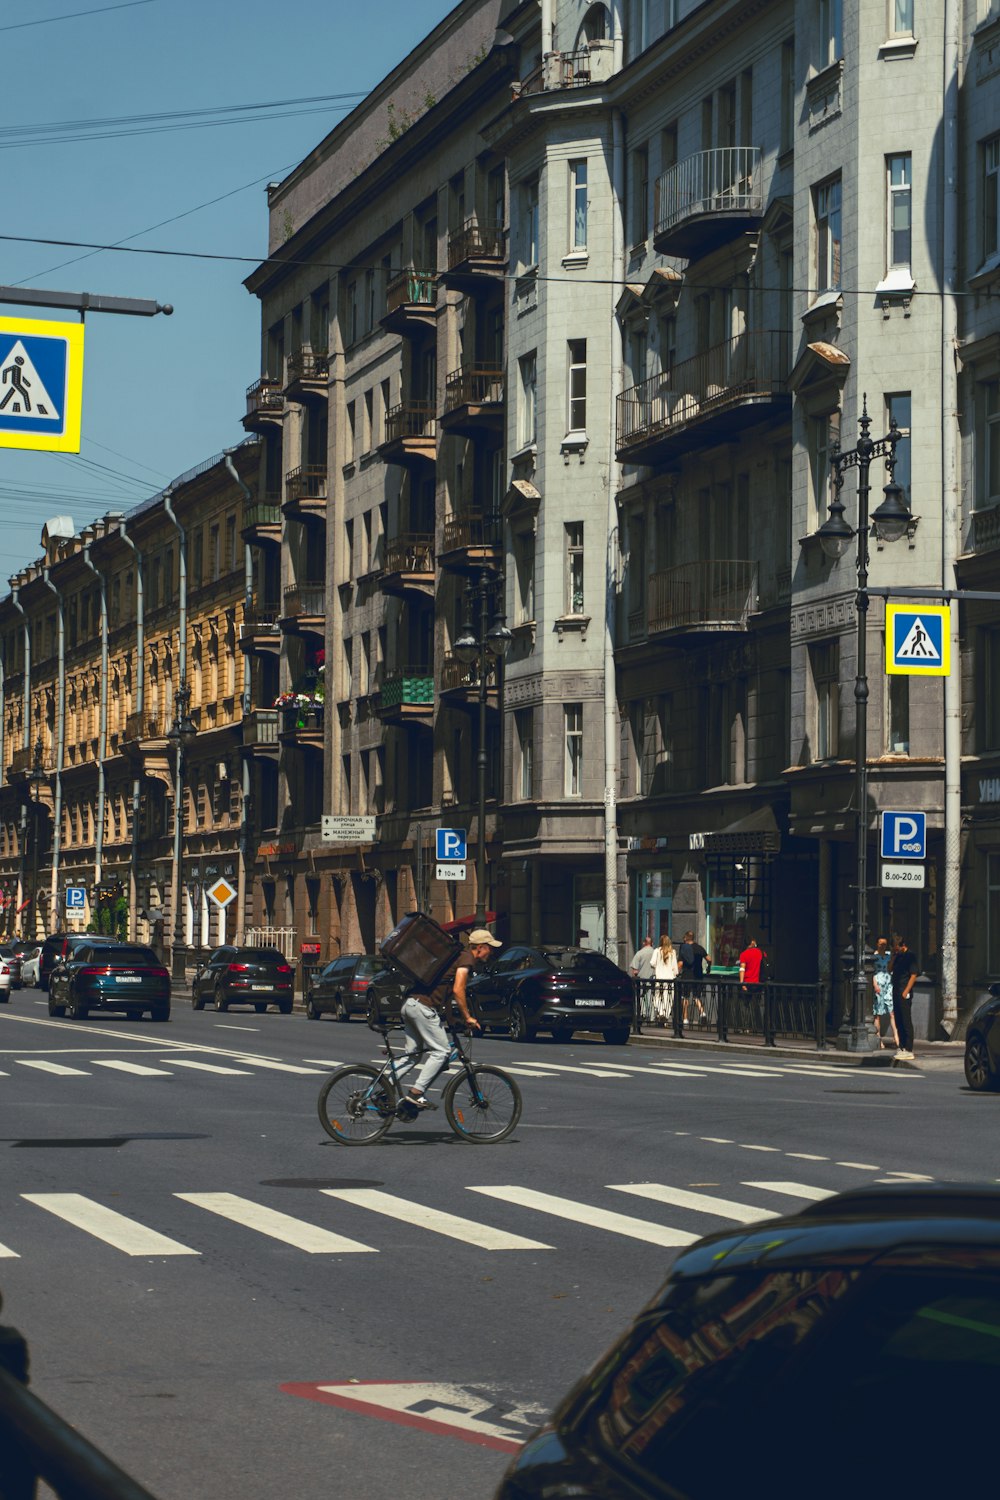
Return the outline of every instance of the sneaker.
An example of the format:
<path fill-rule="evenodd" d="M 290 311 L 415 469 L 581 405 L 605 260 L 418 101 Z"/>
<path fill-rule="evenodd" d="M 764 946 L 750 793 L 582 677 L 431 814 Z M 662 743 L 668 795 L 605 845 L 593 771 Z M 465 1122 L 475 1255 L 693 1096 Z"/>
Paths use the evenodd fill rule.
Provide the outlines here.
<path fill-rule="evenodd" d="M 896 1052 L 895 1056 L 897 1060 L 908 1061 L 914 1060 L 914 1054 L 912 1051 L 901 1048 Z"/>
<path fill-rule="evenodd" d="M 413 1103 L 419 1110 L 436 1110 L 438 1105 L 432 1102 L 424 1095 L 411 1092 L 408 1095 L 408 1102 Z"/>

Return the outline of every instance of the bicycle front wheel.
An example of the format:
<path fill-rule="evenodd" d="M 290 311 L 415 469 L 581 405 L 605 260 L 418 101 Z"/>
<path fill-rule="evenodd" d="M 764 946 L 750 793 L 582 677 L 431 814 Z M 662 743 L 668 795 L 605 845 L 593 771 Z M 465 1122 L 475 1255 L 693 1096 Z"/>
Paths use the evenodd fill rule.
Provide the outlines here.
<path fill-rule="evenodd" d="M 389 1130 L 394 1118 L 394 1101 L 391 1091 L 381 1079 L 377 1068 L 364 1065 L 343 1066 L 333 1072 L 321 1088 L 318 1100 L 318 1111 L 320 1122 L 327 1134 L 337 1142 L 349 1145 L 366 1145 L 379 1139 Z"/>
<path fill-rule="evenodd" d="M 448 1123 L 458 1137 L 470 1143 L 487 1144 L 503 1141 L 515 1128 L 521 1116 L 522 1102 L 519 1088 L 509 1076 L 497 1067 L 486 1065 L 475 1065 L 467 1072 L 459 1072 L 444 1089 L 443 1102 Z"/>

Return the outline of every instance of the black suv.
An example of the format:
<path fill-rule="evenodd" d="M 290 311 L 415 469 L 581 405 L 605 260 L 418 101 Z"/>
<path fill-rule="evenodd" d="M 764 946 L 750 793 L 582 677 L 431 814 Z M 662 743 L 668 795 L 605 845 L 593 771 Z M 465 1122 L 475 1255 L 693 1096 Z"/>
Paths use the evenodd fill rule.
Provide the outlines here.
<path fill-rule="evenodd" d="M 108 937 L 97 937 L 93 934 L 79 934 L 56 933 L 45 938 L 41 946 L 39 962 L 39 988 L 44 991 L 48 991 L 51 972 L 58 961 L 68 959 L 80 946 L 100 941 L 103 946 L 114 944 L 116 940 Z"/>
<path fill-rule="evenodd" d="M 203 965 L 196 970 L 192 988 L 192 1007 L 200 1011 L 211 1001 L 216 1011 L 226 1011 L 231 1004 L 252 1004 L 256 1012 L 264 1013 L 270 1004 L 276 1005 L 283 1014 L 290 1014 L 293 1007 L 293 969 L 283 954 L 277 948 L 226 945 L 214 951 Z"/>
<path fill-rule="evenodd" d="M 340 956 L 315 974 L 309 982 L 305 998 L 306 1012 L 309 1019 L 317 1019 L 324 1014 L 332 1014 L 336 1020 L 346 1022 L 353 1015 L 367 1016 L 370 995 L 374 995 L 375 989 L 388 973 L 394 972 L 386 959 L 368 955 L 349 954 Z"/>

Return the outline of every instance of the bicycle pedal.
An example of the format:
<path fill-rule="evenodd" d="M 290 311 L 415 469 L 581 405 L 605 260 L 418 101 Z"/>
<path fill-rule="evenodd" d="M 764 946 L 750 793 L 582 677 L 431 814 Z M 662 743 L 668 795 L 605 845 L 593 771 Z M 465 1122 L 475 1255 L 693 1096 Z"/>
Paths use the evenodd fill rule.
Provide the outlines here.
<path fill-rule="evenodd" d="M 398 1102 L 396 1106 L 395 1113 L 397 1120 L 408 1122 L 415 1120 L 421 1112 L 419 1107 L 416 1102 L 409 1099 L 403 1099 Z"/>

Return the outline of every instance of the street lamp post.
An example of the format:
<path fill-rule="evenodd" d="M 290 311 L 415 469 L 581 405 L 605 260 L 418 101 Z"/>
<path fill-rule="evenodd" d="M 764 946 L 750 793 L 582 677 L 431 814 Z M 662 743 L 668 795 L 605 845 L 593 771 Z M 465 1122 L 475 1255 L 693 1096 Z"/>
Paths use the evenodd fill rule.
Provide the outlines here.
<path fill-rule="evenodd" d="M 174 720 L 165 738 L 174 752 L 175 772 L 174 845 L 172 874 L 173 892 L 173 937 L 171 959 L 175 977 L 184 977 L 177 974 L 177 955 L 183 950 L 183 926 L 180 907 L 181 889 L 182 834 L 184 818 L 184 787 L 185 753 L 198 731 L 189 714 L 190 690 L 186 682 L 180 685 L 175 695 Z"/>
<path fill-rule="evenodd" d="M 476 871 L 477 883 L 475 921 L 481 927 L 486 921 L 486 850 L 485 846 L 487 757 L 486 736 L 487 700 L 487 678 L 490 659 L 498 663 L 507 655 L 512 639 L 501 607 L 495 607 L 492 624 L 489 619 L 490 598 L 496 586 L 496 578 L 490 569 L 480 569 L 478 582 L 468 588 L 466 595 L 466 619 L 454 644 L 454 653 L 461 662 L 469 666 L 478 661 L 477 833 Z M 478 603 L 478 634 L 472 622 L 473 607 Z"/>
<path fill-rule="evenodd" d="M 31 929 L 33 939 L 38 939 L 38 876 L 40 833 L 40 788 L 46 774 L 43 767 L 43 743 L 40 735 L 34 746 L 32 769 L 28 774 L 33 791 L 31 826 L 32 860 Z"/>
<path fill-rule="evenodd" d="M 900 486 L 895 481 L 896 447 L 901 435 L 893 417 L 887 437 L 872 440 L 866 394 L 859 423 L 861 433 L 855 449 L 833 452 L 830 459 L 834 489 L 828 517 L 817 533 L 825 554 L 835 561 L 845 555 L 852 540 L 857 539 L 857 654 L 855 688 L 855 816 L 856 876 L 853 942 L 852 1006 L 840 1029 L 838 1045 L 851 1052 L 874 1051 L 876 1039 L 873 1027 L 867 1018 L 868 986 L 866 971 L 868 822 L 867 795 L 867 716 L 868 710 L 867 641 L 869 530 L 882 542 L 894 542 L 906 534 L 912 520 Z M 854 532 L 846 520 L 841 495 L 845 471 L 850 468 L 858 469 L 858 527 Z M 890 479 L 883 489 L 884 498 L 869 520 L 870 464 L 875 457 L 883 457 Z"/>

